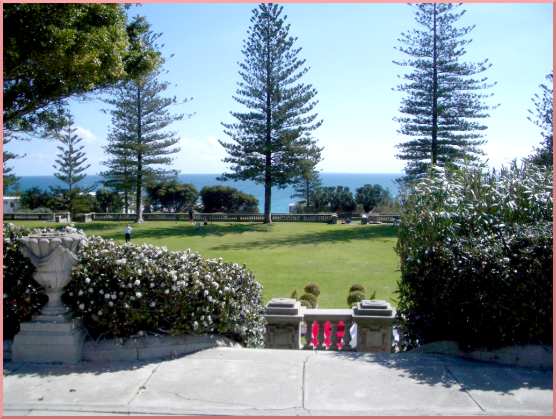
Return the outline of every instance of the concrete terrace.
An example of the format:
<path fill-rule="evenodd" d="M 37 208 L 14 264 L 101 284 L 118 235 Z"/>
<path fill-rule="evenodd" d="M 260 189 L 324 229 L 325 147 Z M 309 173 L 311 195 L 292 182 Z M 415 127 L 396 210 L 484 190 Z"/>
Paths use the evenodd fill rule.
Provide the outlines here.
<path fill-rule="evenodd" d="M 4 367 L 4 415 L 141 415 L 449 415 L 553 415 L 552 371 L 503 366 L 465 360 L 454 357 L 414 353 L 398 354 L 376 354 L 224 348 L 213 348 L 175 359 L 150 362 L 83 363 L 76 365 L 6 363 Z"/>

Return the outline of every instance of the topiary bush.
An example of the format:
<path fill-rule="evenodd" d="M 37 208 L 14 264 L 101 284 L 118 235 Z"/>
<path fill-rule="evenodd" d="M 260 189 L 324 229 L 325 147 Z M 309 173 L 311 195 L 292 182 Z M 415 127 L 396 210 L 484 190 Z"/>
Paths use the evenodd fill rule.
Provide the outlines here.
<path fill-rule="evenodd" d="M 359 291 L 363 293 L 366 291 L 364 286 L 360 284 L 354 284 L 350 287 L 349 292 L 350 293 L 351 293 L 355 291 Z"/>
<path fill-rule="evenodd" d="M 302 306 L 310 308 L 316 308 L 317 306 L 317 298 L 316 296 L 312 294 L 307 293 L 302 295 L 299 299 L 300 302 Z"/>
<path fill-rule="evenodd" d="M 126 337 L 147 332 L 176 334 L 189 333 L 218 333 L 232 338 L 248 346 L 262 346 L 264 334 L 263 306 L 261 300 L 262 287 L 245 267 L 235 264 L 225 263 L 220 259 L 206 259 L 191 251 L 172 252 L 166 249 L 145 244 L 141 245 L 123 244 L 93 236 L 88 239 L 80 253 L 80 261 L 74 271 L 72 280 L 66 289 L 66 298 L 76 315 L 81 315 L 88 330 L 94 336 Z"/>
<path fill-rule="evenodd" d="M 22 255 L 20 251 L 20 245 L 17 238 L 28 233 L 28 231 L 18 227 L 13 224 L 9 223 L 3 225 L 3 331 L 5 339 L 11 339 L 20 330 L 20 322 L 30 320 L 31 316 L 39 310 L 48 300 L 47 296 L 44 294 L 43 289 L 32 277 L 35 269 L 30 260 Z"/>
<path fill-rule="evenodd" d="M 350 292 L 347 298 L 347 303 L 349 307 L 351 307 L 356 304 L 356 303 L 365 299 L 365 294 L 361 291 L 356 290 Z"/>
<path fill-rule="evenodd" d="M 317 299 L 319 297 L 320 293 L 320 287 L 315 283 L 308 283 L 304 288 L 305 293 L 314 295 Z"/>
<path fill-rule="evenodd" d="M 398 285 L 399 300 L 398 309 L 402 342 L 407 348 L 438 340 L 455 340 L 464 348 L 488 347 L 493 348 L 515 344 L 552 344 L 552 170 L 532 165 L 518 166 L 514 164 L 497 172 L 487 172 L 480 168 L 466 167 L 451 171 L 437 170 L 415 184 L 404 194 L 397 250 L 401 260 L 401 278 Z"/>

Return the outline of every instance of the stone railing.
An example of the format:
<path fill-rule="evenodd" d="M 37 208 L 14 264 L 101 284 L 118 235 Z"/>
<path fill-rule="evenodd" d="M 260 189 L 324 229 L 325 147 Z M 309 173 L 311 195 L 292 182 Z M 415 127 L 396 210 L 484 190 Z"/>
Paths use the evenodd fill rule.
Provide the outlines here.
<path fill-rule="evenodd" d="M 400 214 L 369 214 L 367 217 L 369 223 L 388 223 L 395 224 L 399 223 L 400 218 Z"/>
<path fill-rule="evenodd" d="M 135 214 L 113 213 L 91 213 L 92 219 L 94 221 L 135 221 Z"/>
<path fill-rule="evenodd" d="M 377 300 L 364 300 L 351 309 L 309 309 L 302 307 L 298 301 L 287 298 L 274 298 L 267 304 L 265 314 L 266 323 L 265 347 L 280 349 L 306 349 L 336 351 L 381 352 L 390 352 L 392 345 L 393 324 L 395 317 L 395 311 L 388 302 Z M 356 335 L 356 340 L 352 342 L 352 334 Z"/>
<path fill-rule="evenodd" d="M 194 213 L 194 221 L 221 222 L 231 221 L 240 222 L 264 222 L 264 214 L 254 213 Z M 278 213 L 273 213 L 271 216 L 273 222 L 317 222 L 328 223 L 332 220 L 333 215 L 328 213 L 324 214 L 300 214 Z"/>
<path fill-rule="evenodd" d="M 350 331 L 352 324 L 352 309 L 303 309 L 303 315 L 302 340 L 301 345 L 303 349 L 329 350 L 348 351 L 353 350 L 351 343 L 351 335 Z"/>
<path fill-rule="evenodd" d="M 71 217 L 69 212 L 44 213 L 20 212 L 13 213 L 7 213 L 3 214 L 4 221 L 14 220 L 29 221 L 43 221 L 60 222 L 67 223 L 71 222 Z"/>

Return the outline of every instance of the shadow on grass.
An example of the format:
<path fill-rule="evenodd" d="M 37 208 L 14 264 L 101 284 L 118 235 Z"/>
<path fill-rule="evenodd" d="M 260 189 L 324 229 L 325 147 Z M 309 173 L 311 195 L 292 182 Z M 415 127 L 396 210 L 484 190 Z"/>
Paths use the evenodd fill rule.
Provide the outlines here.
<path fill-rule="evenodd" d="M 440 385 L 444 387 L 450 387 L 456 384 L 461 387 L 460 391 L 477 390 L 512 395 L 514 390 L 525 389 L 532 389 L 551 390 L 553 385 L 552 371 L 506 366 L 492 363 L 469 360 L 457 357 L 444 355 L 433 355 L 414 353 L 383 354 L 378 353 L 334 352 L 333 357 L 360 363 L 365 362 L 376 364 L 399 371 L 399 377 L 413 380 L 420 384 L 431 385 Z"/>
<path fill-rule="evenodd" d="M 169 226 L 151 227 L 146 229 L 136 228 L 132 236 L 137 239 L 143 239 L 154 238 L 159 239 L 167 237 L 179 238 L 182 237 L 191 237 L 224 236 L 228 234 L 239 234 L 247 232 L 272 232 L 272 226 L 258 223 L 232 224 L 211 224 L 197 228 L 192 226 L 188 223 Z"/>
<path fill-rule="evenodd" d="M 347 242 L 355 240 L 388 239 L 397 237 L 397 228 L 387 225 L 375 225 L 377 226 L 360 227 L 354 228 L 347 226 L 338 226 L 338 230 L 331 230 L 320 232 L 310 233 L 277 238 L 269 238 L 241 243 L 234 243 L 224 244 L 212 247 L 211 250 L 238 250 L 245 249 L 266 248 L 284 246 L 307 245 L 313 245 L 325 243 L 343 242 Z"/>

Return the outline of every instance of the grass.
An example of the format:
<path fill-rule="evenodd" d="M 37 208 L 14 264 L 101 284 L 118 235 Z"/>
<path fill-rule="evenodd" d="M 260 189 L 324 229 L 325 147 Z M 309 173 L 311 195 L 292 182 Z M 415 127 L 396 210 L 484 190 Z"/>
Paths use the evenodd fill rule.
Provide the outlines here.
<path fill-rule="evenodd" d="M 242 263 L 255 273 L 257 280 L 263 284 L 263 295 L 265 302 L 274 297 L 284 296 L 288 298 L 295 289 L 300 297 L 305 283 L 316 282 L 320 287 L 319 308 L 338 308 L 347 307 L 346 299 L 349 287 L 356 282 L 364 285 L 368 295 L 376 289 L 376 298 L 386 299 L 394 303 L 396 283 L 399 278 L 399 262 L 394 250 L 396 239 L 396 228 L 388 225 L 330 225 L 318 223 L 277 223 L 270 225 L 255 223 L 213 223 L 198 229 L 189 222 L 150 221 L 140 225 L 133 225 L 133 242 L 143 242 L 166 247 L 171 250 L 192 249 L 207 257 L 222 257 L 225 261 Z M 96 222 L 87 224 L 76 224 L 89 235 L 97 235 L 123 241 L 125 222 Z M 46 223 L 18 221 L 17 224 L 29 227 L 45 227 Z"/>

